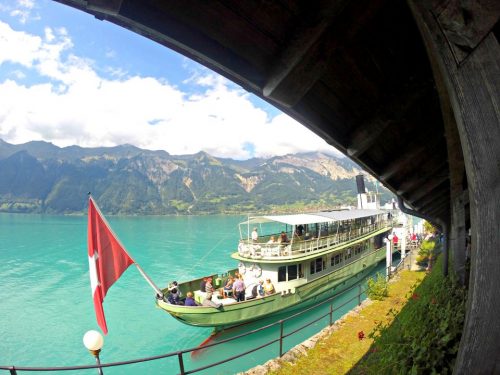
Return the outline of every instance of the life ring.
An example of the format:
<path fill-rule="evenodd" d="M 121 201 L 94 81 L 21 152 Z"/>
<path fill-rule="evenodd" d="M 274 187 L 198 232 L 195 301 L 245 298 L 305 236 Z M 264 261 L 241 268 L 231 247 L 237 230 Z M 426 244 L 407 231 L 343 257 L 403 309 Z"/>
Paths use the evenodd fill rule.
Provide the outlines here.
<path fill-rule="evenodd" d="M 259 278 L 261 276 L 262 272 L 262 270 L 260 266 L 256 264 L 255 263 L 252 267 L 252 270 L 255 278 Z"/>
<path fill-rule="evenodd" d="M 238 270 L 240 274 L 244 275 L 246 272 L 246 268 L 244 264 L 245 263 L 240 262 L 238 265 Z"/>

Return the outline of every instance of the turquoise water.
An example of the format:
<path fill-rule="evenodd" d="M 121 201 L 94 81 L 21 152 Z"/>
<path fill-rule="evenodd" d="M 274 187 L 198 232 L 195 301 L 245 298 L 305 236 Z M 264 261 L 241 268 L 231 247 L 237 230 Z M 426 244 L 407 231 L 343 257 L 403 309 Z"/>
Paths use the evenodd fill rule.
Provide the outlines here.
<path fill-rule="evenodd" d="M 90 288 L 86 243 L 86 217 L 77 217 L 0 214 L 0 318 L 0 365 L 31 366 L 68 366 L 93 364 L 93 359 L 83 346 L 82 337 L 87 330 L 97 329 Z M 239 238 L 237 224 L 246 218 L 242 216 L 191 216 L 187 217 L 108 217 L 109 222 L 131 255 L 160 288 L 173 280 L 184 280 L 234 268 L 235 262 L 230 258 Z M 101 361 L 105 363 L 157 355 L 197 346 L 210 335 L 211 329 L 186 326 L 155 307 L 153 291 L 132 265 L 108 292 L 104 306 L 109 331 L 101 354 Z M 257 346 L 280 335 L 276 327 L 230 343 L 199 351 L 194 356 L 184 355 L 185 370 L 197 368 Z M 177 356 L 156 361 L 105 369 L 104 374 L 173 374 L 179 372 Z M 206 374 L 230 374 L 250 368 L 278 355 L 279 348 L 276 344 L 226 364 L 199 373 Z M 284 346 L 286 350 L 322 329 L 326 324 L 324 320 L 285 340 Z M 275 318 L 263 322 L 253 323 L 227 332 L 216 339 L 220 340 L 272 322 Z M 285 325 L 285 334 L 304 323 L 305 317 Z M 353 303 L 336 313 L 336 318 L 348 311 L 357 302 Z M 94 374 L 96 369 L 69 373 Z M 312 312 L 307 319 L 318 316 L 321 312 Z M 378 270 L 383 271 L 383 263 Z"/>

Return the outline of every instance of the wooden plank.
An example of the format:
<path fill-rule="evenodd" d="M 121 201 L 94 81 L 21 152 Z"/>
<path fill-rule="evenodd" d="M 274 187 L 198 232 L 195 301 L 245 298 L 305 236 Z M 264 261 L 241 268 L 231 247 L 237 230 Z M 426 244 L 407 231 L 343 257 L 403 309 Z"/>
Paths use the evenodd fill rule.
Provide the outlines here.
<path fill-rule="evenodd" d="M 453 109 L 462 145 L 470 199 L 472 246 L 471 270 L 466 318 L 458 355 L 455 363 L 454 374 L 484 374 L 497 373 L 500 368 L 500 339 L 500 325 L 496 323 L 500 314 L 500 298 L 496 290 L 500 282 L 500 232 L 499 228 L 500 212 L 498 201 L 500 194 L 500 110 L 500 46 L 493 33 L 489 32 L 459 65 L 432 12 L 415 0 L 409 2 L 423 36 L 426 41 L 431 61 L 434 61 L 435 75 L 443 77 L 437 82 L 442 82 Z M 489 24 L 480 18 L 476 22 Z"/>

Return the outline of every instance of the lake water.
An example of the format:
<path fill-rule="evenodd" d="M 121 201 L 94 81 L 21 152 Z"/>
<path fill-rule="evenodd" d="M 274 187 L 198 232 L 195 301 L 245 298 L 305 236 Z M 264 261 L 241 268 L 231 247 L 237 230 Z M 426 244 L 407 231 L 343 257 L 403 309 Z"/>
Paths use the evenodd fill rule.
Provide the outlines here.
<path fill-rule="evenodd" d="M 98 329 L 91 296 L 86 245 L 87 217 L 0 214 L 0 365 L 56 367 L 94 364 L 93 358 L 83 346 L 82 337 L 87 330 Z M 110 224 L 131 255 L 161 289 L 172 280 L 184 280 L 234 268 L 237 263 L 229 257 L 238 243 L 239 234 L 237 225 L 245 216 L 210 216 L 156 217 L 107 217 Z M 212 329 L 187 326 L 177 321 L 162 310 L 155 307 L 153 291 L 132 265 L 107 293 L 104 306 L 109 331 L 101 353 L 101 363 L 120 361 L 157 355 L 197 346 L 210 335 Z M 184 354 L 185 370 L 194 369 L 252 348 L 279 336 L 279 328 L 274 328 L 230 343 L 200 351 L 195 355 Z M 203 374 L 231 374 L 248 369 L 277 356 L 279 348 L 277 344 L 217 367 L 199 372 Z M 177 356 L 156 361 L 104 369 L 104 374 L 173 374 L 179 372 Z M 327 321 L 322 321 L 285 340 L 285 351 L 322 329 Z M 249 324 L 223 334 L 219 340 L 273 322 L 274 318 L 263 322 Z M 336 319 L 354 306 L 354 302 L 335 314 Z M 286 325 L 285 332 L 293 330 L 300 323 L 292 322 Z M 63 373 L 96 374 L 95 369 Z M 308 313 L 311 319 L 320 312 Z M 382 262 L 377 271 L 384 272 Z M 300 317 L 301 325 L 306 318 Z"/>

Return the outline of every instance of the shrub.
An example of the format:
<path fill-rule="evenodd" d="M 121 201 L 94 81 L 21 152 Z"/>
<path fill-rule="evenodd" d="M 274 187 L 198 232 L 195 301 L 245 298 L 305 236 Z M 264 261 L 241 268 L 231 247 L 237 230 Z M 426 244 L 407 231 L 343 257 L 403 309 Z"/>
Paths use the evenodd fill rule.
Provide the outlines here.
<path fill-rule="evenodd" d="M 417 260 L 418 263 L 428 263 L 429 259 L 434 258 L 435 258 L 435 250 L 436 244 L 435 240 L 424 240 L 421 245 L 418 253 Z"/>
<path fill-rule="evenodd" d="M 377 273 L 376 279 L 370 277 L 367 282 L 368 287 L 367 292 L 368 297 L 373 300 L 382 300 L 388 296 L 388 291 L 387 282 L 385 278 L 381 273 Z"/>

